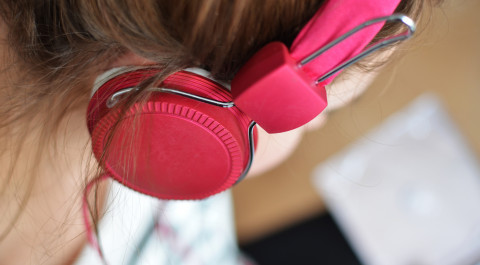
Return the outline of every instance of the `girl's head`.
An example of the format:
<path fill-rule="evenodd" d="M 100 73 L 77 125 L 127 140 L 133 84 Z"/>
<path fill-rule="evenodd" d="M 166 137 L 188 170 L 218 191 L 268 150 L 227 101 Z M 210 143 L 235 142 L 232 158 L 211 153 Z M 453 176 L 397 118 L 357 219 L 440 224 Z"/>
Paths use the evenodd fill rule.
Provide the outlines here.
<path fill-rule="evenodd" d="M 8 230 L 28 203 L 27 197 L 38 183 L 50 181 L 52 186 L 57 183 L 50 178 L 54 176 L 76 179 L 67 185 L 66 191 L 81 193 L 92 166 L 87 158 L 90 153 L 86 124 L 83 117 L 96 76 L 115 66 L 154 63 L 161 70 L 154 80 L 162 80 L 170 74 L 189 67 L 196 67 L 208 70 L 217 80 L 229 82 L 246 61 L 263 46 L 272 41 L 280 41 L 289 46 L 300 30 L 325 1 L 319 0 L 271 0 L 267 1 L 247 0 L 224 1 L 220 0 L 183 0 L 171 1 L 149 0 L 55 0 L 43 1 L 19 0 L 1 0 L 0 5 L 2 29 L 1 52 L 4 60 L 1 75 L 3 96 L 0 100 L 0 145 L 3 150 L 1 159 L 0 184 L 2 200 L 0 207 L 6 207 L 16 212 L 0 228 Z M 402 0 L 396 11 L 410 16 L 415 19 L 430 5 L 438 0 Z M 400 30 L 400 24 L 386 24 L 373 41 L 392 35 Z M 126 107 L 146 97 L 148 92 L 141 89 L 124 102 Z M 356 68 L 352 72 L 360 73 L 371 68 L 374 60 L 370 58 L 362 63 L 364 69 Z M 10 203 L 15 196 L 17 203 Z"/>

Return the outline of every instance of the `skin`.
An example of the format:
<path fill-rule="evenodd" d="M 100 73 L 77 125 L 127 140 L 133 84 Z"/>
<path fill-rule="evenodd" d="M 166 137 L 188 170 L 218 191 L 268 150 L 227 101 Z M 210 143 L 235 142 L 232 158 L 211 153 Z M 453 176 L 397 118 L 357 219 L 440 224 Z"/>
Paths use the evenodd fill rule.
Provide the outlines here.
<path fill-rule="evenodd" d="M 42 158 L 36 171 L 30 200 L 24 207 L 23 213 L 13 225 L 7 237 L 0 241 L 0 264 L 72 264 L 86 243 L 81 206 L 82 192 L 85 186 L 86 169 L 96 167 L 95 163 L 90 156 L 89 136 L 86 125 L 85 107 L 68 114 L 66 119 L 59 126 L 60 136 L 56 140 L 57 148 Z M 258 175 L 274 167 L 286 159 L 294 150 L 305 131 L 318 128 L 325 122 L 327 116 L 321 115 L 316 119 L 302 128 L 282 134 L 269 135 L 259 128 L 259 142 L 250 176 Z M 35 148 L 39 140 L 39 127 L 32 127 L 27 136 L 27 144 L 22 146 L 12 181 L 13 188 L 9 189 L 0 200 L 0 209 L 7 218 L 0 218 L 0 231 L 11 226 L 10 221 L 13 214 L 20 205 L 20 199 L 30 179 L 29 168 Z M 345 105 L 360 94 L 371 83 L 377 72 L 364 73 L 359 71 L 351 71 L 346 79 L 341 78 L 327 89 L 329 93 L 329 110 Z M 111 64 L 108 68 L 130 65 L 141 65 L 152 64 L 149 60 L 130 53 Z M 6 183 L 8 164 L 15 151 L 8 149 L 0 157 L 0 181 Z M 3 41 L 0 44 L 0 54 L 4 56 L 8 50 Z M 11 76 L 0 74 L 0 83 L 5 84 Z M 7 142 L 4 136 L 0 143 L 3 147 Z M 8 140 L 9 144 L 16 141 L 12 135 Z M 5 57 L 0 59 L 3 62 L 7 61 Z M 44 115 L 40 110 L 38 115 Z"/>

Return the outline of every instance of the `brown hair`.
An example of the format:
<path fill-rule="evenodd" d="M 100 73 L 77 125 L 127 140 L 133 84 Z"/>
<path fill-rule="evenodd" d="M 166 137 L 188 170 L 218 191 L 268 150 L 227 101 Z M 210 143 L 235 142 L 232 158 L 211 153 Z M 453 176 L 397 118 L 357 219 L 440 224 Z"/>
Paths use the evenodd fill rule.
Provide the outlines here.
<path fill-rule="evenodd" d="M 156 62 L 164 71 L 155 79 L 160 80 L 171 73 L 187 67 L 199 67 L 209 70 L 218 80 L 229 81 L 249 57 L 268 42 L 281 41 L 289 45 L 301 28 L 322 4 L 323 0 L 271 0 L 267 1 L 247 0 L 223 1 L 219 0 L 177 1 L 143 0 L 58 0 L 42 1 L 20 0 L 3 0 L 0 4 L 0 14 L 7 26 L 8 34 L 6 39 L 10 52 L 10 63 L 4 72 L 18 74 L 5 89 L 6 103 L 0 109 L 0 130 L 6 130 L 13 124 L 26 124 L 39 112 L 47 113 L 41 123 L 42 146 L 38 148 L 37 158 L 50 140 L 55 138 L 57 125 L 71 110 L 87 104 L 93 79 L 118 57 L 130 51 Z M 403 0 L 396 11 L 418 18 L 425 6 L 434 4 L 439 0 Z M 382 38 L 400 30 L 397 24 L 387 24 L 376 38 Z M 126 106 L 145 95 L 140 91 L 127 102 Z M 12 159 L 11 165 L 12 171 L 16 160 Z M 4 192 L 8 184 L 2 183 Z M 26 137 L 19 136 L 20 141 Z M 25 205 L 26 197 L 21 205 Z"/>

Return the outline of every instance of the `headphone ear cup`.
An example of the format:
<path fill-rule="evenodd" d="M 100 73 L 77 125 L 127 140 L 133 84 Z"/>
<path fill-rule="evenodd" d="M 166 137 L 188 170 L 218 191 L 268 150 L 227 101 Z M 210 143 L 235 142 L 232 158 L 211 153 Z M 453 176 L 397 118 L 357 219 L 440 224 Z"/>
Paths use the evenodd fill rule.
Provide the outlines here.
<path fill-rule="evenodd" d="M 99 89 L 90 102 L 88 116 L 92 137 L 93 151 L 98 160 L 102 160 L 106 173 L 126 186 L 143 193 L 162 199 L 201 199 L 222 191 L 232 186 L 243 172 L 249 160 L 248 126 L 251 121 L 235 107 L 223 108 L 181 96 L 159 92 L 153 92 L 146 102 L 136 102 L 121 115 L 120 108 L 106 109 L 106 102 L 114 92 L 126 88 L 122 83 L 130 83 L 149 73 L 138 70 L 117 76 Z M 209 79 L 189 72 L 178 72 L 167 78 L 161 86 L 225 102 L 231 101 L 231 96 L 225 88 Z M 101 96 L 104 92 L 103 88 L 113 88 L 107 96 Z M 102 100 L 97 100 L 100 95 Z"/>

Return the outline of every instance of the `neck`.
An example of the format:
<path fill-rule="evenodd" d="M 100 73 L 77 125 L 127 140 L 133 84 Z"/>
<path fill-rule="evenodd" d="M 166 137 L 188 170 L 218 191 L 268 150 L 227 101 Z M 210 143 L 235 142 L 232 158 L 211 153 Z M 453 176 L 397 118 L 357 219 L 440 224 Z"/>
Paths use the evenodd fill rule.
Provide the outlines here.
<path fill-rule="evenodd" d="M 81 202 L 87 174 L 86 165 L 93 167 L 94 163 L 84 163 L 95 159 L 90 158 L 89 136 L 85 126 L 84 110 L 78 110 L 66 115 L 65 119 L 58 126 L 58 135 L 49 139 L 44 139 L 45 129 L 41 124 L 33 124 L 9 130 L 11 132 L 24 132 L 26 134 L 3 138 L 1 145 L 4 149 L 0 158 L 0 187 L 3 192 L 0 195 L 0 209 L 5 215 L 0 220 L 0 259 L 3 264 L 65 264 L 74 259 L 85 242 L 84 226 L 81 211 Z M 33 120 L 43 121 L 42 115 L 38 114 Z"/>

